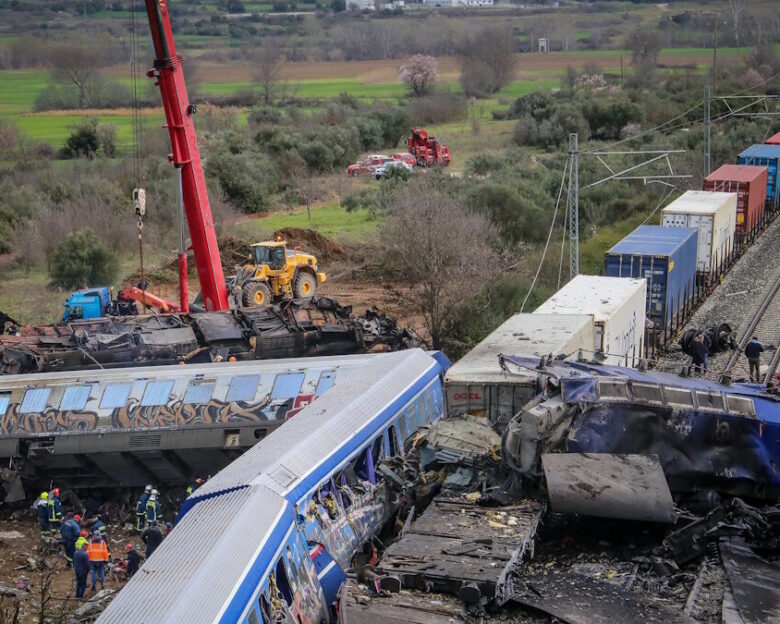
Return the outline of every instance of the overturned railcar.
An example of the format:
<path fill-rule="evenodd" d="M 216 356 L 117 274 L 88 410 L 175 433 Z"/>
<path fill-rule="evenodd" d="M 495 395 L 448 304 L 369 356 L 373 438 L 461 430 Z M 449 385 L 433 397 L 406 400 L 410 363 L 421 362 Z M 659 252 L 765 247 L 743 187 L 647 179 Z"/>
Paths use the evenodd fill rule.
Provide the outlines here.
<path fill-rule="evenodd" d="M 549 452 L 657 456 L 671 492 L 680 495 L 712 491 L 722 494 L 776 501 L 780 493 L 780 476 L 775 468 L 780 464 L 780 399 L 753 384 L 724 385 L 702 379 L 581 362 L 557 362 L 550 366 L 539 367 L 537 361 L 528 358 L 505 356 L 506 361 L 537 372 L 544 380 L 545 394 L 526 406 L 510 423 L 504 449 L 521 475 L 532 481 L 541 478 L 540 458 Z"/>
<path fill-rule="evenodd" d="M 102 486 L 142 486 L 146 483 L 172 485 L 185 484 L 195 475 L 209 475 L 217 472 L 347 376 L 367 364 L 376 355 L 365 355 L 167 366 L 0 377 L 0 461 L 15 468 L 6 472 L 6 490 L 20 494 L 19 485 L 47 485 L 54 474 L 60 486 L 79 489 Z"/>

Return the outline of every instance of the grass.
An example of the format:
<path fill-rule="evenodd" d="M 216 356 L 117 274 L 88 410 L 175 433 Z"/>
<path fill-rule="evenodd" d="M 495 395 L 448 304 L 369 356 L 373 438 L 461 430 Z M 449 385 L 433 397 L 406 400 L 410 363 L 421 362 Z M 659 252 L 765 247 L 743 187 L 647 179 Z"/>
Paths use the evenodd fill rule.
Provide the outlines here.
<path fill-rule="evenodd" d="M 620 221 L 608 226 L 600 226 L 594 235 L 584 240 L 580 239 L 580 272 L 587 274 L 599 275 L 603 274 L 604 260 L 604 253 L 644 222 L 647 216 L 644 212 L 632 216 L 625 220 Z"/>
<path fill-rule="evenodd" d="M 312 216 L 310 221 L 305 210 L 275 213 L 269 216 L 235 223 L 228 228 L 233 233 L 248 240 L 260 240 L 268 238 L 278 229 L 287 227 L 304 228 L 316 230 L 323 235 L 336 240 L 359 240 L 376 231 L 379 221 L 364 210 L 348 212 L 336 203 L 330 203 L 322 206 L 312 208 Z"/>
<path fill-rule="evenodd" d="M 0 284 L 0 309 L 20 323 L 46 324 L 58 321 L 62 315 L 63 303 L 68 294 L 49 288 L 50 278 L 45 270 L 33 268 L 27 276 L 23 270 L 16 269 L 11 271 L 4 269 L 2 284 Z"/>

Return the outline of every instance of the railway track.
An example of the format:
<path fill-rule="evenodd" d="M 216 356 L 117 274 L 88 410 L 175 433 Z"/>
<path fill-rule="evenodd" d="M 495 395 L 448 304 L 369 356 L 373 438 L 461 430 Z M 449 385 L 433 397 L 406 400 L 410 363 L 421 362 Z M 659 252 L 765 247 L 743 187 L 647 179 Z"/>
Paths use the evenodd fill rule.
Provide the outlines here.
<path fill-rule="evenodd" d="M 722 372 L 725 376 L 734 377 L 736 372 L 740 376 L 749 377 L 745 359 L 743 356 L 745 348 L 754 335 L 763 345 L 776 344 L 780 338 L 780 276 L 778 276 L 771 285 L 742 335 L 737 349 L 732 352 Z M 780 362 L 780 349 L 775 349 L 767 370 L 762 381 L 766 384 L 772 378 Z"/>

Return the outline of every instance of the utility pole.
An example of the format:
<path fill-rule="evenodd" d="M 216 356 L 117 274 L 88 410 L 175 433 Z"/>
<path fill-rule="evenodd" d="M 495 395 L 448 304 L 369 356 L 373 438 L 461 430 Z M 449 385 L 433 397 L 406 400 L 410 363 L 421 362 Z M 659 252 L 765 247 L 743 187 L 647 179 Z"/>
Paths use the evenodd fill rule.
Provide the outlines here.
<path fill-rule="evenodd" d="M 579 274 L 579 190 L 578 167 L 579 162 L 578 133 L 570 133 L 568 150 L 569 156 L 568 194 L 568 214 L 570 249 L 570 278 L 572 279 Z"/>
<path fill-rule="evenodd" d="M 710 87 L 705 87 L 704 110 L 704 152 L 703 165 L 704 169 L 703 176 L 705 178 L 710 174 L 711 170 L 711 106 L 712 92 Z"/>
<path fill-rule="evenodd" d="M 713 62 L 712 73 L 712 85 L 713 93 L 717 92 L 717 61 L 718 39 L 718 13 L 715 11 L 714 32 Z"/>

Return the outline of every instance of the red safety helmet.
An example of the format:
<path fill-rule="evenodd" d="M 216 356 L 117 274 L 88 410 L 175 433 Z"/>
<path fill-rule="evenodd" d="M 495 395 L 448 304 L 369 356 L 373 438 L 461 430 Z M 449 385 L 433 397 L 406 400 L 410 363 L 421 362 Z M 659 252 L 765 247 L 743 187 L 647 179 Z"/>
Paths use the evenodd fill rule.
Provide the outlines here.
<path fill-rule="evenodd" d="M 60 493 L 60 492 L 59 488 L 54 488 L 51 493 L 53 497 L 59 497 Z"/>
<path fill-rule="evenodd" d="M 88 535 L 87 531 L 86 530 L 82 530 L 80 534 L 82 538 L 83 536 L 85 539 Z"/>
<path fill-rule="evenodd" d="M 81 522 L 82 518 L 80 515 L 76 514 L 73 517 L 74 520 L 79 523 Z"/>
<path fill-rule="evenodd" d="M 133 546 L 131 543 L 127 543 L 129 544 L 126 544 L 126 551 L 129 552 L 132 550 L 133 550 Z"/>

